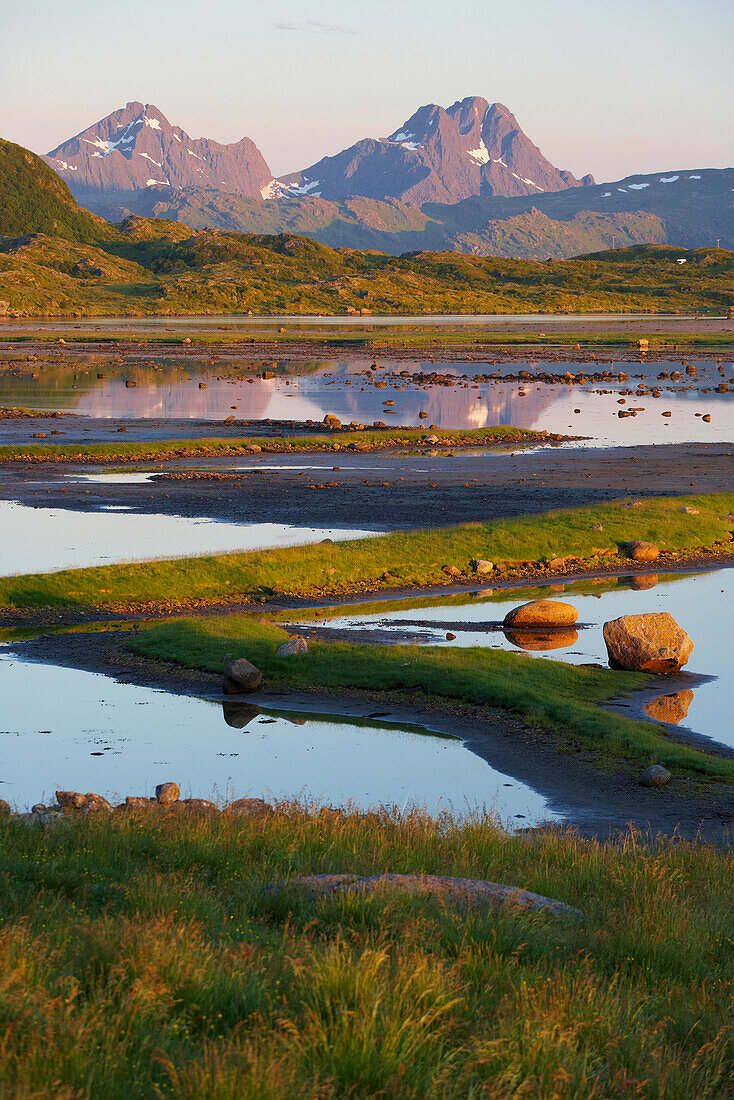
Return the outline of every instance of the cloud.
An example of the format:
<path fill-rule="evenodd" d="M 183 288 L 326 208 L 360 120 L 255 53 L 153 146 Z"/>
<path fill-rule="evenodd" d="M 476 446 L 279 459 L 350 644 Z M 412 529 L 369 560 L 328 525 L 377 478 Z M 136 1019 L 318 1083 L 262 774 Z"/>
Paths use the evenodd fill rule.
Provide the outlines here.
<path fill-rule="evenodd" d="M 315 20 L 308 20 L 304 21 L 280 21 L 273 24 L 275 30 L 293 33 L 349 36 L 356 35 L 356 31 L 350 28 L 338 25 L 328 24 Z"/>

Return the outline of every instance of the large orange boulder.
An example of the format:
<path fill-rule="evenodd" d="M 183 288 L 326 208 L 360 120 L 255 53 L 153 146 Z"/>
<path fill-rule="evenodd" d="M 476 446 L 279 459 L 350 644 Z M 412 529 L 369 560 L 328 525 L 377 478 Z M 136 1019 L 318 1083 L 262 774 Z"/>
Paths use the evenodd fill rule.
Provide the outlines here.
<path fill-rule="evenodd" d="M 502 622 L 505 627 L 521 628 L 530 627 L 572 627 L 578 619 L 578 611 L 574 606 L 560 601 L 540 599 L 521 605 L 509 611 Z"/>
<path fill-rule="evenodd" d="M 668 612 L 624 616 L 604 624 L 603 631 L 610 667 L 617 669 L 664 674 L 675 672 L 688 661 L 694 647 L 693 641 Z"/>

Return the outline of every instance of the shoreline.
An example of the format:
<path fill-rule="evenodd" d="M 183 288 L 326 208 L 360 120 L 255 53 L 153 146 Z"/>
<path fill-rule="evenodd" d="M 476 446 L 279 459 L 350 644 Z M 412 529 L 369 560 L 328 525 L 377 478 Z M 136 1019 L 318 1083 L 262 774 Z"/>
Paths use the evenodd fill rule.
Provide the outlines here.
<path fill-rule="evenodd" d="M 81 633 L 48 635 L 24 642 L 10 643 L 10 649 L 24 659 L 110 676 L 120 682 L 223 703 L 241 703 L 268 711 L 291 711 L 364 719 L 377 705 L 388 710 L 384 722 L 421 727 L 428 732 L 456 737 L 470 750 L 496 770 L 530 786 L 547 800 L 549 810 L 565 819 L 555 824 L 570 827 L 582 837 L 611 841 L 631 826 L 640 830 L 725 843 L 734 824 L 732 805 L 733 783 L 677 775 L 664 789 L 641 789 L 638 783 L 641 768 L 615 758 L 611 767 L 601 749 L 582 748 L 572 736 L 565 739 L 500 708 L 425 695 L 419 692 L 327 689 L 266 689 L 242 696 L 222 695 L 220 675 L 144 656 L 126 649 L 120 632 Z M 653 677 L 629 697 L 641 706 L 645 695 L 673 684 L 672 678 Z M 683 736 L 671 738 L 701 750 L 700 738 Z M 699 678 L 684 672 L 673 680 L 689 683 Z M 722 745 L 723 756 L 734 755 Z"/>

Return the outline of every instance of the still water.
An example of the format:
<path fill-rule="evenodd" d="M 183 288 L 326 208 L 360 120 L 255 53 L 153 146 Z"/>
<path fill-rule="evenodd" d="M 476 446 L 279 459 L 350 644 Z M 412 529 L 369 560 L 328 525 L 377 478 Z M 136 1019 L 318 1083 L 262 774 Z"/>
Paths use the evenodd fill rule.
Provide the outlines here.
<path fill-rule="evenodd" d="M 396 364 L 372 373 L 363 359 L 303 363 L 281 360 L 269 380 L 259 377 L 244 363 L 239 373 L 230 362 L 226 373 L 191 362 L 184 368 L 172 361 L 156 367 L 129 364 L 98 378 L 96 368 L 73 370 L 48 366 L 33 372 L 0 374 L 0 404 L 71 412 L 92 417 L 222 420 L 226 418 L 319 421 L 329 412 L 344 422 L 372 423 L 377 419 L 389 424 L 456 429 L 504 425 L 591 437 L 592 445 L 602 446 L 705 441 L 729 442 L 734 439 L 734 365 L 699 361 L 696 379 L 657 381 L 662 368 L 685 370 L 679 362 L 659 363 L 572 364 L 516 361 L 511 364 L 416 362 L 407 365 L 412 375 L 434 371 L 455 379 L 454 385 L 425 385 L 398 375 L 407 364 Z M 507 382 L 473 383 L 474 374 L 548 371 L 555 375 L 584 368 L 628 372 L 628 382 L 601 382 L 582 385 Z M 639 384 L 662 386 L 660 398 L 619 392 L 635 390 Z M 619 418 L 619 411 L 638 410 L 634 416 Z M 730 389 L 716 394 L 714 390 L 723 383 Z"/>
<path fill-rule="evenodd" d="M 696 647 L 684 671 L 713 679 L 691 685 L 693 694 L 678 701 L 685 712 L 676 724 L 734 748 L 734 624 L 731 617 L 734 604 L 734 569 L 692 575 L 664 574 L 654 586 L 640 591 L 629 584 L 649 583 L 651 578 L 622 578 L 593 586 L 587 582 L 567 586 L 563 593 L 542 588 L 497 592 L 492 597 L 469 600 L 464 596 L 414 608 L 385 609 L 367 616 L 347 615 L 326 620 L 329 627 L 372 628 L 408 635 L 407 640 L 427 644 L 459 647 L 484 646 L 526 652 L 531 656 L 579 664 L 587 662 L 608 663 L 602 632 L 603 623 L 623 615 L 668 611 L 690 635 Z M 572 603 L 579 611 L 579 630 L 547 635 L 545 643 L 536 635 L 515 635 L 515 642 L 498 627 L 507 612 L 521 603 L 543 597 Z M 455 639 L 446 640 L 446 632 L 455 633 Z"/>
<path fill-rule="evenodd" d="M 210 519 L 130 512 L 122 506 L 112 506 L 95 511 L 79 511 L 29 506 L 9 501 L 0 501 L 0 576 L 21 573 L 45 572 L 159 557 L 190 556 L 211 553 L 225 553 L 315 543 L 327 538 L 337 541 L 371 536 L 377 532 L 342 529 L 321 529 L 269 523 L 225 522 Z"/>
<path fill-rule="evenodd" d="M 125 684 L 97 674 L 20 660 L 5 647 L 0 647 L 0 696 L 4 701 L 0 722 L 0 797 L 24 809 L 36 802 L 52 800 L 56 788 L 95 792 L 122 799 L 128 794 L 150 795 L 158 782 L 177 780 L 184 796 L 216 798 L 250 796 L 268 799 L 299 798 L 328 805 L 352 804 L 361 809 L 389 805 L 424 807 L 433 814 L 446 809 L 458 817 L 486 809 L 519 826 L 554 817 L 541 796 L 519 781 L 497 771 L 468 750 L 460 740 L 374 721 L 308 714 L 251 713 L 248 705 L 207 701 Z"/>

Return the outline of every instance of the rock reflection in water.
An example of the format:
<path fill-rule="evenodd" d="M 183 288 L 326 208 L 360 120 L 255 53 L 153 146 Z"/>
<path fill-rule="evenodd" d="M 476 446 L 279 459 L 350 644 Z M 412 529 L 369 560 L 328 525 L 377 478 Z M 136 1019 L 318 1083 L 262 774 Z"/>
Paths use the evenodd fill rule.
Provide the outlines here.
<path fill-rule="evenodd" d="M 626 578 L 630 588 L 635 591 L 643 591 L 651 589 L 657 586 L 659 582 L 659 576 L 655 574 L 632 576 Z"/>
<path fill-rule="evenodd" d="M 648 716 L 658 722 L 670 724 L 677 724 L 687 717 L 689 708 L 695 695 L 691 689 L 685 689 L 674 693 L 660 696 L 644 705 L 643 709 Z"/>
<path fill-rule="evenodd" d="M 223 715 L 225 723 L 229 726 L 238 729 L 243 729 L 255 718 L 261 713 L 260 708 L 255 705 L 236 701 L 225 700 L 222 704 Z"/>
<path fill-rule="evenodd" d="M 513 630 L 505 629 L 505 636 L 512 644 L 519 648 L 530 651 L 541 651 L 565 648 L 575 645 L 578 641 L 579 636 L 576 630 L 554 630 L 550 629 L 544 630 Z"/>

